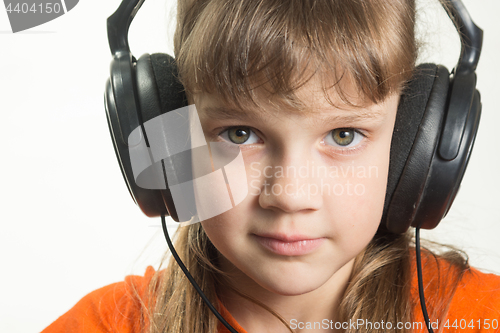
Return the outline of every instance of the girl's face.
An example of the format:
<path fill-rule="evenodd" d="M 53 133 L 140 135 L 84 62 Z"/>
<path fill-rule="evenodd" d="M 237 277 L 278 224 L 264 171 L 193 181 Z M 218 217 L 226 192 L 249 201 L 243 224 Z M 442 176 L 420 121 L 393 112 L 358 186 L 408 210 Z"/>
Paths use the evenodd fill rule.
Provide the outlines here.
<path fill-rule="evenodd" d="M 389 161 L 390 143 L 400 94 L 392 94 L 384 102 L 357 107 L 349 107 L 330 94 L 334 107 L 326 100 L 321 83 L 312 79 L 296 93 L 309 110 L 299 111 L 278 105 L 262 96 L 260 109 L 253 105 L 242 110 L 226 104 L 215 94 L 197 93 L 193 97 L 207 141 L 225 141 L 240 146 L 244 159 L 249 192 L 245 200 L 229 211 L 201 222 L 206 233 L 214 245 L 224 256 L 222 265 L 238 286 L 247 292 L 260 288 L 282 295 L 300 295 L 317 289 L 341 274 L 347 282 L 354 259 L 367 245 L 377 231 L 383 210 Z"/>

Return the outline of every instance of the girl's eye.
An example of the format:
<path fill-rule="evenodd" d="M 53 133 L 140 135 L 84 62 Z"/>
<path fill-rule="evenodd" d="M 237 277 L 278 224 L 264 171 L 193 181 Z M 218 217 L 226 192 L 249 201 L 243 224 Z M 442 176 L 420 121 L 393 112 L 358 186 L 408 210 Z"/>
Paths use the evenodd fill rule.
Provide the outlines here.
<path fill-rule="evenodd" d="M 225 140 L 231 142 L 235 144 L 253 144 L 258 142 L 259 138 L 249 127 L 241 126 L 236 127 L 230 127 L 223 130 L 219 135 Z"/>
<path fill-rule="evenodd" d="M 331 131 L 324 140 L 328 144 L 338 147 L 345 148 L 350 148 L 356 146 L 363 138 L 365 136 L 358 131 L 352 128 L 338 128 Z"/>

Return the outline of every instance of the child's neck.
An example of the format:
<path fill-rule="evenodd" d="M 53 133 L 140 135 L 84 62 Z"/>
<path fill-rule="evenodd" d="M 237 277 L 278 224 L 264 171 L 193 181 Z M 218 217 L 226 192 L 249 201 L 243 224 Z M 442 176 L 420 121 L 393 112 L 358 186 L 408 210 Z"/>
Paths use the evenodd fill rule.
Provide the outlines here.
<path fill-rule="evenodd" d="M 353 266 L 354 258 L 333 275 L 328 281 L 318 288 L 304 294 L 293 296 L 284 296 L 268 291 L 240 271 L 235 276 L 231 274 L 232 280 L 238 283 L 234 286 L 241 292 L 248 295 L 264 304 L 280 315 L 293 328 L 295 333 L 317 332 L 319 328 L 313 329 L 300 329 L 299 324 L 303 325 L 329 322 L 338 320 L 337 311 L 349 281 Z M 244 298 L 227 288 L 222 287 L 223 290 L 219 291 L 219 297 L 236 321 L 249 333 L 258 332 L 289 333 L 290 331 L 274 316 L 266 310 L 252 302 Z M 334 332 L 335 330 L 320 328 L 321 332 Z"/>

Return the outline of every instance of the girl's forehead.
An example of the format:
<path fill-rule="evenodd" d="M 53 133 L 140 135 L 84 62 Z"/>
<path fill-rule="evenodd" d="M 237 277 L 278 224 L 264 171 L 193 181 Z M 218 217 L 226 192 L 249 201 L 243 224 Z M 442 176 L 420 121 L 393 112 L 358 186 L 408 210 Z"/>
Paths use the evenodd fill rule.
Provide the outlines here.
<path fill-rule="evenodd" d="M 259 92 L 254 100 L 243 103 L 239 103 L 228 101 L 216 93 L 200 92 L 194 95 L 194 101 L 201 118 L 213 121 L 239 120 L 247 122 L 259 123 L 272 121 L 282 117 L 292 116 L 319 125 L 324 123 L 351 124 L 373 120 L 383 120 L 390 111 L 394 98 L 399 99 L 399 95 L 395 93 L 390 95 L 380 103 L 368 102 L 361 97 L 352 98 L 350 103 L 346 103 L 333 91 L 327 94 L 321 89 L 306 86 L 297 93 L 301 105 L 290 105 L 287 100 L 282 100 L 265 92 Z"/>
<path fill-rule="evenodd" d="M 375 117 L 385 113 L 386 101 L 399 93 L 394 92 L 381 102 L 377 103 L 371 101 L 363 95 L 352 81 L 346 78 L 334 85 L 317 75 L 284 98 L 280 95 L 270 93 L 265 86 L 254 89 L 252 97 L 236 101 L 230 99 L 225 96 L 213 91 L 199 91 L 193 94 L 193 101 L 198 109 L 207 117 L 220 120 L 235 119 L 252 119 L 269 117 L 278 113 L 302 115 L 325 120 L 340 115 L 352 119 L 358 119 Z M 339 87 L 343 94 L 339 94 Z"/>

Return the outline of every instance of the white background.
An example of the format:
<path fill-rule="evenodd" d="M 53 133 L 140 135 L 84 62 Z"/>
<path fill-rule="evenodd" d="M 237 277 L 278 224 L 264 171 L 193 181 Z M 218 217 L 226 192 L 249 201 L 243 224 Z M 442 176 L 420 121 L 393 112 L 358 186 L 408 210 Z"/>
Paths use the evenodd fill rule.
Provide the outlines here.
<path fill-rule="evenodd" d="M 0 293 L 0 332 L 39 332 L 92 290 L 123 279 L 128 274 L 143 274 L 147 265 L 156 265 L 166 246 L 157 220 L 146 218 L 133 203 L 127 191 L 115 157 L 107 126 L 103 102 L 104 83 L 109 74 L 110 53 L 107 41 L 105 20 L 118 6 L 119 0 L 82 0 L 74 9 L 56 20 L 20 33 L 12 34 L 6 12 L 0 9 L 0 110 L 3 124 L 0 133 L 1 152 L 0 249 L 1 256 Z M 483 112 L 480 129 L 472 157 L 459 194 L 447 218 L 434 230 L 422 233 L 425 237 L 461 247 L 469 253 L 471 264 L 484 270 L 500 273 L 500 249 L 497 238 L 500 233 L 500 164 L 498 131 L 500 116 L 497 100 L 499 93 L 497 56 L 500 52 L 500 27 L 497 16 L 500 11 L 500 3 L 496 0 L 463 0 L 476 23 L 485 30 L 484 46 L 478 70 L 478 87 L 482 94 Z M 147 0 L 130 29 L 130 46 L 137 57 L 146 52 L 171 52 L 171 40 L 175 10 L 169 1 Z M 440 62 L 452 68 L 459 52 L 458 39 L 446 17 L 434 0 L 424 0 L 419 6 L 428 11 L 420 15 L 420 32 L 425 48 L 422 59 Z"/>

